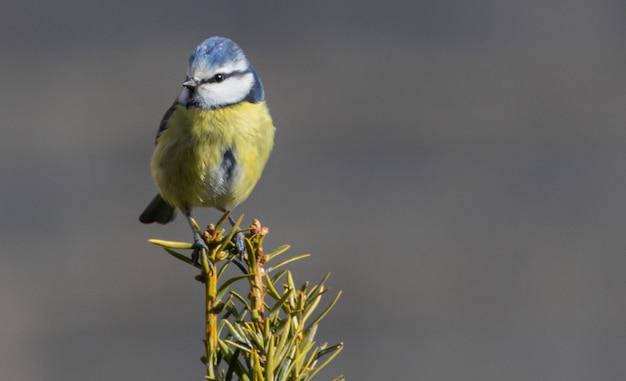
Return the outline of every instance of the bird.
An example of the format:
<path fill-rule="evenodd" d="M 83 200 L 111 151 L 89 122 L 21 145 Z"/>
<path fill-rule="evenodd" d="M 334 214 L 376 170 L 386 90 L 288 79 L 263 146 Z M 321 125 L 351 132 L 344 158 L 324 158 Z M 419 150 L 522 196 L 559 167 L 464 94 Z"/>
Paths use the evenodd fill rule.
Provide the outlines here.
<path fill-rule="evenodd" d="M 139 220 L 144 224 L 154 223 L 167 224 L 175 218 L 177 209 L 183 214 L 193 231 L 192 262 L 198 264 L 201 250 L 209 249 L 195 227 L 192 210 L 199 207 L 214 208 L 224 212 L 237 206 L 248 198 L 259 179 L 273 149 L 275 129 L 265 98 L 265 92 L 259 76 L 237 43 L 227 38 L 217 36 L 206 39 L 197 46 L 189 58 L 186 76 L 179 94 L 174 102 L 165 113 L 158 128 L 150 167 L 152 176 L 158 192 L 140 216 Z M 234 240 L 237 252 L 241 256 L 245 250 L 243 236 L 240 232 Z"/>

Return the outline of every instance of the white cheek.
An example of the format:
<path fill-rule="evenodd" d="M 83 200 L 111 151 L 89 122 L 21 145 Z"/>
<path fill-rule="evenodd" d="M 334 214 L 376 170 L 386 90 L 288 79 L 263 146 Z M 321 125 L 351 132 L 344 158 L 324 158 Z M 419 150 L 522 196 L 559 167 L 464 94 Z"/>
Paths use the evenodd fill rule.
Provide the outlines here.
<path fill-rule="evenodd" d="M 243 100 L 249 94 L 254 82 L 254 76 L 250 73 L 244 74 L 246 75 L 235 77 L 231 77 L 221 83 L 206 84 L 199 87 L 198 92 L 206 104 L 210 107 L 212 107 L 237 103 Z"/>

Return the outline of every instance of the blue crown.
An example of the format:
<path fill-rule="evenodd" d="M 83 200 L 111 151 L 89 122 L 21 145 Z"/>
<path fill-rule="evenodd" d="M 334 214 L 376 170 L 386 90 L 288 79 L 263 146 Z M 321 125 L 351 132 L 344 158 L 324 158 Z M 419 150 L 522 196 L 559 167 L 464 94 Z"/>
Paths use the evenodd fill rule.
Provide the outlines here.
<path fill-rule="evenodd" d="M 249 65 L 243 52 L 239 46 L 233 41 L 227 38 L 221 37 L 212 37 L 207 39 L 197 46 L 189 59 L 189 64 L 190 68 L 201 66 L 215 67 L 219 67 L 231 62 L 235 63 L 242 61 Z"/>

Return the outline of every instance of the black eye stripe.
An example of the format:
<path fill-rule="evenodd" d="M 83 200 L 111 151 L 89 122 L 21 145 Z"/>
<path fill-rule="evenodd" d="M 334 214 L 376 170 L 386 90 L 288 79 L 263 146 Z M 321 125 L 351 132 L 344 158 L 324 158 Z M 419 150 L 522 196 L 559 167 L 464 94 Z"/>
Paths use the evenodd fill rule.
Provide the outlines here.
<path fill-rule="evenodd" d="M 211 77 L 206 79 L 202 79 L 200 82 L 201 84 L 208 83 L 220 83 L 231 77 L 236 77 L 241 76 L 247 73 L 247 71 L 233 71 L 235 72 L 227 73 L 217 73 Z"/>
<path fill-rule="evenodd" d="M 227 75 L 221 73 L 217 73 L 212 77 L 208 79 L 208 83 L 219 83 L 224 81 L 227 77 Z"/>

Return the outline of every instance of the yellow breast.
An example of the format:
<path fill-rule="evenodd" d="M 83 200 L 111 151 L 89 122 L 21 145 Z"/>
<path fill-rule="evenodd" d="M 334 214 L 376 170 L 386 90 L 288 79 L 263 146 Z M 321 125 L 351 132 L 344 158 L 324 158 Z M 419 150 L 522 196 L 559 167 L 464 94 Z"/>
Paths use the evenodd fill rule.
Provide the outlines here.
<path fill-rule="evenodd" d="M 187 109 L 179 104 L 167 122 L 167 127 L 159 136 L 152 159 L 151 168 L 153 177 L 162 197 L 169 203 L 177 208 L 211 207 L 226 209 L 236 206 L 247 198 L 259 179 L 273 146 L 274 128 L 268 109 L 265 102 L 257 103 L 242 102 L 238 104 L 217 109 Z"/>

